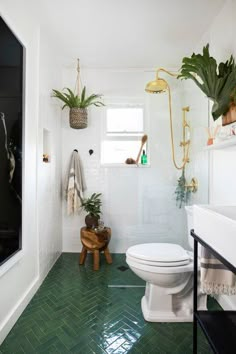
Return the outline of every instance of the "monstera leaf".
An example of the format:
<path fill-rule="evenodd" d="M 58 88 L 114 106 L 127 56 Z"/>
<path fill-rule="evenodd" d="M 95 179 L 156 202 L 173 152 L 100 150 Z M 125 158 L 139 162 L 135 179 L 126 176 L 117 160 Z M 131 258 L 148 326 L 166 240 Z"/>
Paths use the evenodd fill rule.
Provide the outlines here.
<path fill-rule="evenodd" d="M 194 52 L 190 58 L 186 57 L 182 59 L 182 66 L 178 78 L 183 79 L 192 79 L 201 90 L 208 97 L 214 102 L 212 109 L 212 115 L 214 120 L 218 119 L 221 115 L 226 113 L 230 107 L 231 95 L 236 86 L 236 67 L 234 59 L 232 56 L 225 63 L 221 62 L 218 66 L 216 61 L 209 53 L 209 43 L 203 49 L 203 54 L 195 54 Z"/>

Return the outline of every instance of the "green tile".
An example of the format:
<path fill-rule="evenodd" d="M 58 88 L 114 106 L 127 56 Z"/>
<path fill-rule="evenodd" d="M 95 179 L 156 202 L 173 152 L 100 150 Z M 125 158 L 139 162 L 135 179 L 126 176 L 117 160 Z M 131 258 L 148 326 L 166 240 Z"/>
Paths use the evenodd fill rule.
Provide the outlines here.
<path fill-rule="evenodd" d="M 78 266 L 78 254 L 62 254 L 38 291 L 3 343 L 0 348 L 0 354 L 17 354 L 58 353 L 65 354 L 69 353 L 90 354 L 122 354 L 126 353 L 133 354 L 187 354 L 192 352 L 192 324 L 180 323 L 149 323 L 144 320 L 141 311 L 140 302 L 145 290 L 144 288 L 108 288 L 108 285 L 142 285 L 145 283 L 129 270 L 122 272 L 116 268 L 126 265 L 124 254 L 113 254 L 113 265 L 107 265 L 102 256 L 100 271 L 93 272 L 93 261 L 90 254 L 84 266 Z M 203 335 L 199 332 L 199 354 L 209 354 L 210 350 Z M 221 309 L 211 297 L 208 304 L 211 309 Z"/>

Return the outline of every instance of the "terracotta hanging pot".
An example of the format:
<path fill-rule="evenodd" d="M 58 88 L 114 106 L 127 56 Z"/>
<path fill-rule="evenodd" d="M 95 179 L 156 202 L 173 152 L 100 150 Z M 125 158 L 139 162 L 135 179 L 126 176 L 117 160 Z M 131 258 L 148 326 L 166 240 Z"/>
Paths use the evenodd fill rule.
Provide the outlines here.
<path fill-rule="evenodd" d="M 88 229 L 89 228 L 94 228 L 98 227 L 98 222 L 99 218 L 91 214 L 88 214 L 85 218 L 85 223 Z"/>
<path fill-rule="evenodd" d="M 234 122 L 236 122 L 236 107 L 233 103 L 230 107 L 229 111 L 224 115 L 222 117 L 222 125 L 224 126 L 230 124 Z"/>

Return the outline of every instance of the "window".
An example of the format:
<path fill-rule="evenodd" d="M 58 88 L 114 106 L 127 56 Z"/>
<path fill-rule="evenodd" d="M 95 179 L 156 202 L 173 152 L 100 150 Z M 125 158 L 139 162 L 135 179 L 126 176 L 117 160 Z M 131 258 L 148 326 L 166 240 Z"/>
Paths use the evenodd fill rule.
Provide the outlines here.
<path fill-rule="evenodd" d="M 143 132 L 143 108 L 108 108 L 107 111 L 106 128 L 107 134 L 111 134 L 118 135 L 116 134 L 128 135 L 139 134 Z"/>
<path fill-rule="evenodd" d="M 102 143 L 101 164 L 124 164 L 126 159 L 129 157 L 136 159 L 140 146 L 140 142 L 145 130 L 144 110 L 142 105 L 136 105 L 131 107 L 113 106 L 106 109 L 104 129 Z M 146 151 L 147 146 L 144 146 L 144 150 Z"/>

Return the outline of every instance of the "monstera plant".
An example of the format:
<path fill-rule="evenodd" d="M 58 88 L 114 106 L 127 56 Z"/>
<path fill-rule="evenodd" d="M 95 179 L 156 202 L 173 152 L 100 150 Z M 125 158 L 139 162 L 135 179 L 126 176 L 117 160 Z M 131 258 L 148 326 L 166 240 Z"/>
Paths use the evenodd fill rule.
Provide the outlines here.
<path fill-rule="evenodd" d="M 217 64 L 216 60 L 209 54 L 209 43 L 203 49 L 203 54 L 197 54 L 193 53 L 191 57 L 184 57 L 182 61 L 182 66 L 178 78 L 183 79 L 192 79 L 205 95 L 214 102 L 212 108 L 212 116 L 215 121 L 222 115 L 225 115 L 229 110 L 232 104 L 232 102 L 235 96 L 236 80 L 236 67 L 234 58 L 232 56 L 224 63 Z"/>

